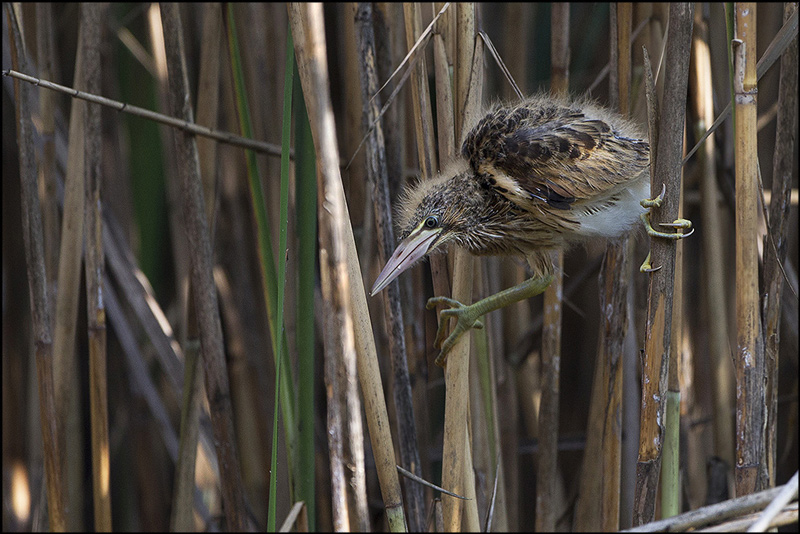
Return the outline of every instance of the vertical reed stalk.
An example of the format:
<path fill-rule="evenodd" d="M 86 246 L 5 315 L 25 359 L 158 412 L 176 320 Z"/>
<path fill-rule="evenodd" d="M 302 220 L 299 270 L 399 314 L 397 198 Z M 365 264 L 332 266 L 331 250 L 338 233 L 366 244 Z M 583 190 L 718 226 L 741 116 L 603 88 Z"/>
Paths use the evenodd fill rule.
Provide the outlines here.
<path fill-rule="evenodd" d="M 761 336 L 758 303 L 758 252 L 757 248 L 758 190 L 757 146 L 756 3 L 736 3 L 734 16 L 735 34 L 733 41 L 733 84 L 735 144 L 736 222 L 736 296 L 737 330 L 736 371 L 737 381 L 736 430 L 736 458 L 735 477 L 736 497 L 759 491 L 766 482 L 763 476 L 762 454 L 764 445 L 765 402 L 763 385 L 764 373 L 764 348 Z"/>
<path fill-rule="evenodd" d="M 190 305 L 187 309 L 184 369 L 184 385 L 181 414 L 179 453 L 176 465 L 172 512 L 170 526 L 173 531 L 188 531 L 194 529 L 193 502 L 199 418 L 201 409 L 203 377 L 199 350 L 200 346 L 197 319 L 194 306 Z M 198 123 L 216 129 L 219 98 L 219 82 L 221 35 L 221 8 L 219 4 L 205 4 L 203 10 L 203 35 L 200 54 L 200 72 L 198 88 Z M 216 143 L 207 138 L 197 138 L 197 144 L 204 195 L 206 216 L 209 222 L 210 236 L 214 237 L 216 186 Z M 188 302 L 194 302 L 194 291 L 190 282 L 188 293 Z"/>
<path fill-rule="evenodd" d="M 769 221 L 770 233 L 765 237 L 764 252 L 764 293 L 763 297 L 766 377 L 767 434 L 765 440 L 767 468 L 769 477 L 768 486 L 773 487 L 776 483 L 778 370 L 779 364 L 781 301 L 784 290 L 784 276 L 781 267 L 786 259 L 791 188 L 794 140 L 797 134 L 796 116 L 794 112 L 797 104 L 798 62 L 798 46 L 796 37 L 781 58 L 775 149 L 773 159 L 773 179 Z M 787 1 L 784 5 L 784 23 L 797 10 L 797 4 Z"/>
<path fill-rule="evenodd" d="M 471 354 L 471 365 L 474 371 L 470 373 L 470 406 L 476 407 L 471 410 L 470 427 L 474 453 L 472 463 L 474 471 L 479 474 L 475 491 L 478 498 L 477 504 L 482 513 L 487 509 L 485 531 L 508 531 L 508 502 L 505 489 L 506 477 L 505 457 L 501 454 L 500 419 L 507 415 L 505 407 L 498 409 L 496 367 L 502 353 L 500 343 L 494 342 L 503 340 L 498 325 L 493 321 L 487 321 L 487 328 L 474 331 L 474 349 Z M 491 294 L 492 286 L 489 282 L 489 266 L 477 261 L 475 281 Z"/>
<path fill-rule="evenodd" d="M 604 420 L 602 434 L 602 451 L 603 465 L 601 501 L 601 523 L 604 531 L 613 531 L 619 529 L 622 420 L 622 379 L 624 341 L 628 324 L 627 307 L 628 282 L 630 269 L 628 257 L 628 238 L 624 238 L 608 245 L 601 269 L 600 280 L 602 288 L 600 294 L 600 308 L 603 312 L 598 363 L 604 367 L 604 377 L 602 389 L 604 393 Z M 612 7 L 612 48 L 609 77 L 610 81 L 610 102 L 625 118 L 630 115 L 631 55 L 631 30 L 633 11 L 631 3 L 617 3 L 616 8 Z"/>
<path fill-rule="evenodd" d="M 637 526 L 654 520 L 664 434 L 665 398 L 671 349 L 671 326 L 675 264 L 675 241 L 666 239 L 652 239 L 651 246 L 653 264 L 662 268 L 651 274 L 648 295 L 648 314 L 645 335 L 645 353 L 643 360 L 641 424 L 637 468 L 637 484 L 634 502 L 633 525 Z M 687 83 L 693 18 L 693 5 L 685 3 L 670 4 L 667 48 L 664 66 L 665 82 L 656 155 L 652 151 L 654 144 L 651 139 L 651 167 L 654 167 L 651 194 L 656 195 L 666 186 L 664 202 L 659 210 L 651 210 L 651 222 L 656 227 L 659 221 L 671 221 L 677 218 L 680 199 L 680 180 Z"/>
<path fill-rule="evenodd" d="M 66 515 L 64 507 L 65 492 L 63 487 L 62 454 L 58 430 L 58 414 L 56 409 L 53 376 L 53 350 L 50 315 L 48 302 L 41 214 L 36 182 L 30 102 L 31 87 L 15 79 L 14 85 L 17 139 L 19 150 L 23 239 L 33 322 L 35 357 L 39 398 L 39 419 L 43 444 L 45 485 L 49 517 L 49 529 L 55 532 L 64 532 L 66 528 Z M 4 4 L 9 29 L 10 51 L 13 69 L 24 72 L 28 70 L 27 60 L 20 27 L 19 12 L 9 3 Z"/>
<path fill-rule="evenodd" d="M 191 282 L 195 290 L 195 305 L 200 331 L 200 341 L 205 367 L 206 389 L 220 471 L 223 504 L 228 528 L 232 530 L 244 530 L 246 523 L 243 489 L 234 431 L 230 391 L 223 347 L 222 333 L 211 263 L 212 257 L 208 223 L 206 217 L 196 140 L 185 132 L 174 132 L 181 179 L 181 198 L 191 260 Z M 193 123 L 193 114 L 189 95 L 182 27 L 178 5 L 170 3 L 162 6 L 165 44 L 169 74 L 169 99 L 172 114 Z"/>
<path fill-rule="evenodd" d="M 342 186 L 328 80 L 325 37 L 321 6 L 293 3 L 288 6 L 291 28 L 295 41 L 296 57 L 316 151 L 319 172 L 318 193 L 322 200 L 319 204 L 320 256 L 321 269 L 329 271 L 336 333 L 339 340 L 329 356 L 351 354 L 355 355 L 376 467 L 390 529 L 394 531 L 406 531 L 406 522 L 402 504 L 402 496 L 395 464 L 395 458 L 371 325 L 363 285 L 358 283 L 361 271 Z"/>
<path fill-rule="evenodd" d="M 562 509 L 557 490 L 558 474 L 558 444 L 562 311 L 563 289 L 563 248 L 552 253 L 554 275 L 553 280 L 544 293 L 543 300 L 544 319 L 542 338 L 542 389 L 538 430 L 539 453 L 537 465 L 536 531 L 543 532 L 554 531 Z M 551 94 L 566 95 L 568 91 L 570 50 L 569 45 L 570 30 L 569 3 L 553 3 L 551 15 Z"/>
<path fill-rule="evenodd" d="M 56 281 L 55 275 L 58 270 L 58 244 L 59 228 L 57 190 L 55 142 L 55 121 L 54 112 L 57 102 L 56 94 L 51 91 L 41 91 L 39 97 L 39 112 L 41 117 L 42 155 L 40 170 L 40 187 L 44 194 L 42 201 L 42 218 L 44 237 L 44 248 L 46 273 L 51 285 L 51 293 Z M 46 79 L 57 79 L 56 75 L 54 32 L 52 21 L 52 3 L 36 3 L 37 35 L 37 65 L 40 77 Z"/>
<path fill-rule="evenodd" d="M 430 95 L 426 75 L 427 71 L 425 58 L 421 57 L 417 63 L 417 67 L 411 72 L 411 85 L 418 158 L 419 162 L 420 177 L 423 181 L 434 176 L 437 165 L 434 148 L 433 129 Z M 450 279 L 447 258 L 441 255 L 436 255 L 430 258 L 431 271 L 433 280 L 434 293 L 438 295 L 450 294 Z M 406 45 L 410 50 L 423 30 L 418 4 L 409 2 L 403 4 L 405 27 Z M 447 17 L 449 10 L 445 14 L 446 20 L 452 20 L 453 16 Z M 456 10 L 455 5 L 451 5 L 450 10 Z M 440 160 L 444 159 L 440 153 Z M 455 127 L 450 127 L 453 132 Z"/>
<path fill-rule="evenodd" d="M 729 350 L 729 339 L 727 315 L 726 274 L 723 228 L 723 214 L 719 204 L 720 193 L 717 185 L 716 146 L 715 135 L 711 133 L 698 153 L 701 168 L 700 185 L 702 204 L 702 219 L 703 231 L 700 236 L 704 253 L 701 264 L 703 277 L 702 287 L 706 295 L 709 331 L 708 346 L 714 381 L 712 388 L 713 402 L 714 454 L 732 468 L 734 460 L 734 433 L 732 413 L 732 402 L 734 397 L 733 370 Z M 694 68 L 691 74 L 692 84 L 696 89 L 693 102 L 697 119 L 694 130 L 698 138 L 714 123 L 714 116 L 711 56 L 708 41 L 708 27 L 698 11 L 695 21 L 695 34 L 693 46 Z"/>
<path fill-rule="evenodd" d="M 321 267 L 320 272 L 321 292 L 323 300 L 323 308 L 324 382 L 326 390 L 327 415 L 326 419 L 329 469 L 330 473 L 330 500 L 333 530 L 337 532 L 350 531 L 350 516 L 347 498 L 344 451 L 343 398 L 343 379 L 340 365 L 335 351 L 337 343 L 336 335 L 337 327 L 334 320 L 335 316 L 332 303 L 334 302 L 329 259 L 328 248 L 320 246 L 319 257 Z M 299 38 L 299 34 L 293 29 L 294 34 Z"/>
<path fill-rule="evenodd" d="M 604 531 L 619 530 L 620 501 L 623 346 L 627 327 L 627 306 L 628 280 L 630 268 L 627 252 L 628 239 L 624 238 L 608 244 L 603 260 L 600 277 L 600 308 L 603 313 L 599 337 L 587 441 L 580 490 L 580 498 L 576 524 L 577 529 L 590 529 L 599 523 Z M 610 22 L 611 46 L 609 67 L 609 99 L 612 108 L 627 116 L 630 108 L 631 52 L 630 38 L 632 19 L 632 5 L 627 3 L 611 4 Z M 601 461 L 593 461 L 599 456 Z"/>
<path fill-rule="evenodd" d="M 468 400 L 470 335 L 462 335 L 449 352 L 445 369 L 445 411 L 442 480 L 443 487 L 459 494 L 466 494 L 464 474 L 466 468 L 472 469 L 472 465 L 466 466 L 465 447 L 469 447 L 467 427 L 469 404 Z M 457 8 L 456 21 L 456 61 L 454 65 L 454 105 L 455 111 L 454 129 L 460 145 L 468 127 L 474 124 L 482 93 L 483 77 L 481 55 L 475 54 L 475 4 L 457 4 L 452 6 Z M 461 302 L 471 302 L 473 285 L 473 258 L 467 251 L 457 247 L 454 251 L 453 298 Z M 443 496 L 443 513 L 446 530 L 458 531 L 461 526 L 462 504 L 471 507 L 477 506 L 474 500 L 466 503 L 449 496 Z M 476 517 L 470 510 L 468 517 Z"/>
<path fill-rule="evenodd" d="M 55 384 L 55 402 L 59 415 L 59 436 L 63 449 L 63 474 L 66 491 L 67 529 L 72 530 L 83 529 L 82 515 L 84 491 L 83 482 L 82 426 L 80 422 L 77 368 L 75 345 L 80 282 L 80 272 L 83 241 L 85 169 L 84 163 L 85 123 L 88 104 L 75 99 L 71 103 L 67 168 L 64 186 L 64 203 L 61 241 L 59 251 L 59 262 L 53 354 L 53 373 Z M 86 70 L 84 66 L 87 45 L 83 20 L 79 32 L 75 67 L 74 88 L 85 91 L 86 79 Z"/>
<path fill-rule="evenodd" d="M 366 144 L 367 178 L 371 185 L 380 261 L 383 265 L 391 253 L 395 240 L 392 224 L 386 155 L 381 121 L 375 122 L 380 108 L 379 98 L 372 98 L 378 91 L 375 50 L 375 36 L 371 3 L 361 2 L 356 5 L 355 20 L 363 112 L 362 127 L 365 133 L 369 131 Z M 407 358 L 405 340 L 405 328 L 400 301 L 399 284 L 395 280 L 389 286 L 383 299 L 385 319 L 389 329 L 389 349 L 392 363 L 393 393 L 397 422 L 401 466 L 418 476 L 422 475 Z M 406 485 L 406 500 L 409 528 L 414 531 L 421 531 L 424 527 L 424 504 L 422 486 L 413 482 Z"/>
<path fill-rule="evenodd" d="M 661 481 L 661 515 L 665 518 L 680 514 L 681 493 L 680 482 L 680 394 L 679 365 L 681 361 L 683 325 L 683 273 L 682 256 L 683 245 L 679 240 L 675 246 L 675 272 L 673 292 L 673 303 L 670 321 L 672 323 L 670 344 L 672 351 L 668 364 L 667 387 L 665 405 L 664 446 Z M 678 217 L 682 217 L 682 205 L 683 193 L 681 168 L 678 179 L 678 186 L 675 193 L 678 197 Z M 685 127 L 682 136 L 685 141 Z M 690 38 L 693 31 L 689 30 Z"/>
<path fill-rule="evenodd" d="M 94 503 L 94 528 L 99 531 L 110 531 L 112 527 L 110 492 L 110 453 L 108 439 L 108 419 L 106 371 L 106 329 L 105 308 L 102 298 L 104 263 L 102 243 L 102 226 L 100 210 L 101 166 L 101 137 L 100 106 L 93 105 L 87 108 L 85 143 L 85 206 L 84 219 L 85 269 L 87 301 L 89 356 L 89 392 L 91 427 L 92 472 Z M 81 6 L 82 25 L 85 29 L 84 37 L 87 41 L 85 60 L 87 91 L 96 95 L 100 92 L 101 64 L 100 60 L 102 20 L 106 9 L 104 5 L 92 3 Z"/>

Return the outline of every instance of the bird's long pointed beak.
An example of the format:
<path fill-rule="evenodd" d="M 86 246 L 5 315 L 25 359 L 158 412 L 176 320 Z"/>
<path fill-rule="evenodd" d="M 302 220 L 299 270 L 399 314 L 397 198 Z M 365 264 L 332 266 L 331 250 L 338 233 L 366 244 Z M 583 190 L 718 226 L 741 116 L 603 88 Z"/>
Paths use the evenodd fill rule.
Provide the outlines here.
<path fill-rule="evenodd" d="M 441 228 L 436 229 L 418 228 L 404 240 L 399 244 L 378 277 L 369 295 L 373 296 L 383 289 L 399 275 L 410 267 L 419 259 L 429 252 L 433 243 L 434 243 L 441 232 Z"/>

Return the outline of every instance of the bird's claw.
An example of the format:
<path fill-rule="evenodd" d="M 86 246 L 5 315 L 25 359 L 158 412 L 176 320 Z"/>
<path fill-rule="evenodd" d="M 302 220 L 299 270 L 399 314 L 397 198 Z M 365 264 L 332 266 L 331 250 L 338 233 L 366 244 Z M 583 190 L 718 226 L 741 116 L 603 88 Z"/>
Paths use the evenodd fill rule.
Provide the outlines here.
<path fill-rule="evenodd" d="M 650 224 L 649 211 L 642 214 L 641 218 L 645 226 L 647 233 L 652 237 L 659 237 L 669 239 L 681 239 L 690 236 L 694 232 L 691 221 L 686 219 L 677 219 L 671 223 L 659 223 L 659 226 L 676 229 L 675 233 L 660 232 L 654 229 Z M 644 208 L 661 207 L 666 189 L 665 184 L 662 184 L 662 191 L 655 199 L 644 199 L 639 202 Z M 688 230 L 693 229 L 688 233 L 682 233 L 683 230 Z"/>
<path fill-rule="evenodd" d="M 651 263 L 651 253 L 649 251 L 648 255 L 640 267 L 640 272 L 644 273 L 648 273 L 653 272 L 660 270 L 663 266 L 659 266 L 654 268 Z"/>
<path fill-rule="evenodd" d="M 690 220 L 684 219 L 677 219 L 671 223 L 659 223 L 659 226 L 676 229 L 674 233 L 657 231 L 652 226 L 650 222 L 650 215 L 649 210 L 641 215 L 641 219 L 649 236 L 675 240 L 686 238 L 694 233 L 694 229 Z M 662 183 L 662 191 L 656 198 L 640 200 L 641 205 L 646 208 L 661 207 L 666 188 Z M 650 262 L 650 252 L 647 257 L 640 267 L 640 272 L 653 272 L 659 270 L 661 266 L 653 268 Z M 687 234 L 683 231 L 692 229 Z"/>
<path fill-rule="evenodd" d="M 440 312 L 440 319 L 434 346 L 441 349 L 435 361 L 438 366 L 444 367 L 449 350 L 453 347 L 460 336 L 472 328 L 483 328 L 483 323 L 478 320 L 480 316 L 472 305 L 467 306 L 454 299 L 443 297 L 431 297 L 426 304 L 426 309 L 432 309 L 440 304 L 450 306 Z M 455 318 L 457 322 L 451 333 L 447 335 L 448 318 Z"/>
<path fill-rule="evenodd" d="M 662 190 L 660 194 L 656 198 L 652 199 L 644 199 L 640 201 L 641 205 L 646 208 L 657 207 L 661 207 L 663 200 L 665 192 L 665 184 L 662 184 Z"/>
<path fill-rule="evenodd" d="M 671 223 L 659 223 L 659 226 L 673 228 L 677 231 L 675 233 L 661 232 L 654 229 L 651 224 L 649 218 L 649 213 L 645 213 L 641 214 L 641 218 L 645 226 L 646 232 L 652 237 L 657 237 L 667 239 L 682 239 L 688 237 L 694 233 L 691 221 L 684 219 L 677 219 Z M 692 230 L 686 234 L 681 231 L 691 229 Z"/>
<path fill-rule="evenodd" d="M 692 226 L 692 221 L 685 219 L 677 219 L 671 223 L 659 223 L 660 226 L 673 228 L 677 231 L 674 233 L 666 233 L 656 232 L 656 237 L 665 237 L 671 239 L 680 239 L 685 238 L 693 234 L 695 230 Z M 688 230 L 691 229 L 688 233 L 682 233 L 681 230 Z"/>

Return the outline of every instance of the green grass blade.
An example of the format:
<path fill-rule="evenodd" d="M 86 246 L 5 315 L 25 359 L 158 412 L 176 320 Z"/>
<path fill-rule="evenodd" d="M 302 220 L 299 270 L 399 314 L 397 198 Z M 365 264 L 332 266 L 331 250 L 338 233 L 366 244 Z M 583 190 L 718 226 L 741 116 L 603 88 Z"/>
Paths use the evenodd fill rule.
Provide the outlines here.
<path fill-rule="evenodd" d="M 291 122 L 293 74 L 294 54 L 291 29 L 287 28 L 287 42 L 282 133 L 280 203 L 279 254 L 283 255 L 278 264 L 278 275 L 276 321 L 277 325 L 283 325 L 285 286 L 287 243 L 289 177 L 289 162 Z M 283 356 L 277 360 L 278 369 L 276 373 L 275 396 L 275 406 L 273 426 L 273 434 L 268 512 L 268 522 L 267 531 L 274 532 L 276 525 L 277 458 L 277 447 L 280 380 L 280 369 L 286 347 L 283 342 L 284 334 L 283 330 L 277 338 L 278 347 L 277 353 Z"/>
<path fill-rule="evenodd" d="M 253 151 L 245 150 L 251 199 L 256 221 L 260 263 L 267 307 L 267 312 L 275 360 L 276 374 L 280 380 L 281 405 L 286 441 L 286 451 L 289 463 L 289 490 L 292 497 L 296 470 L 292 452 L 296 439 L 296 404 L 294 400 L 293 380 L 291 376 L 291 366 L 285 363 L 278 365 L 279 360 L 289 357 L 279 349 L 278 337 L 280 336 L 282 346 L 286 346 L 285 333 L 277 318 L 278 308 L 278 280 L 270 240 L 270 230 L 256 157 Z M 240 54 L 232 6 L 229 3 L 227 17 L 229 46 L 238 114 L 239 114 L 241 135 L 248 138 L 253 138 Z"/>

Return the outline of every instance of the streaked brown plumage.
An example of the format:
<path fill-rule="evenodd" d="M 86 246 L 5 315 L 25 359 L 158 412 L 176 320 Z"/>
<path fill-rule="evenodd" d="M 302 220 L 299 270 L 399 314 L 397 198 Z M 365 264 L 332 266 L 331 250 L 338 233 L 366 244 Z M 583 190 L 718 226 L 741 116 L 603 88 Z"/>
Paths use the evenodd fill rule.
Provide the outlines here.
<path fill-rule="evenodd" d="M 527 99 L 515 105 L 493 107 L 470 131 L 461 147 L 461 156 L 434 179 L 420 182 L 405 192 L 398 218 L 402 231 L 400 243 L 373 287 L 373 295 L 422 257 L 451 241 L 477 255 L 512 254 L 526 256 L 536 278 L 548 277 L 552 270 L 549 252 L 552 248 L 587 239 L 620 236 L 630 230 L 646 210 L 639 202 L 649 194 L 649 144 L 634 126 L 614 113 L 586 101 L 573 102 L 544 95 Z M 509 302 L 491 303 L 490 309 L 498 309 Z"/>

